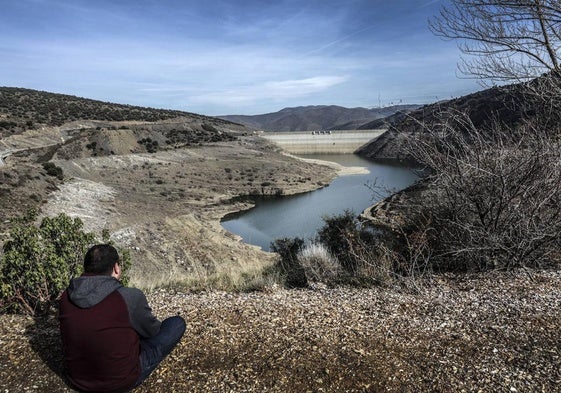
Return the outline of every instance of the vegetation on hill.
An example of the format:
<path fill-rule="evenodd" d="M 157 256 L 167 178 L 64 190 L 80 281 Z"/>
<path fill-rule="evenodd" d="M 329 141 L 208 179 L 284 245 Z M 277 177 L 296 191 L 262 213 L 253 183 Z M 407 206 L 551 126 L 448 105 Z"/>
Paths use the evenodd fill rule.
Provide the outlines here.
<path fill-rule="evenodd" d="M 78 120 L 121 121 L 138 121 L 153 122 L 182 117 L 187 117 L 200 120 L 211 119 L 207 117 L 192 113 L 174 110 L 158 109 L 128 105 L 111 103 L 68 95 L 52 93 L 28 89 L 11 87 L 0 87 L 0 131 L 14 131 L 35 128 L 37 124 L 52 126 L 59 126 L 67 122 Z M 220 122 L 218 118 L 212 120 Z"/>
<path fill-rule="evenodd" d="M 396 118 L 382 119 L 378 121 L 386 120 L 390 126 L 388 132 L 359 149 L 358 154 L 372 158 L 395 159 L 409 159 L 403 139 L 406 137 L 414 139 L 422 137 L 423 132 L 439 125 L 453 113 L 463 113 L 476 128 L 488 128 L 498 121 L 507 127 L 515 127 L 523 122 L 523 119 L 535 115 L 535 108 L 531 106 L 522 84 L 515 84 L 510 86 L 495 87 L 450 100 L 429 104 L 408 113 L 404 113 Z"/>

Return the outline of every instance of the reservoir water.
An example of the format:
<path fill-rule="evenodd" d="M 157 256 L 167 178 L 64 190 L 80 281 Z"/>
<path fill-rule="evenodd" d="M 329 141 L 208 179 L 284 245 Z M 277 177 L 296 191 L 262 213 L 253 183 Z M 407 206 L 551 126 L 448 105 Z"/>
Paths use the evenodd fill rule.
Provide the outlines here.
<path fill-rule="evenodd" d="M 412 184 L 418 177 L 413 168 L 372 161 L 353 154 L 318 154 L 314 155 L 300 155 L 303 157 L 336 162 L 347 167 L 366 167 L 370 173 L 340 176 L 331 182 L 329 186 L 312 192 L 272 199 L 257 200 L 254 208 L 228 217 L 221 222 L 225 229 L 242 237 L 244 242 L 259 246 L 264 250 L 269 251 L 271 242 L 278 238 L 289 237 L 299 237 L 305 239 L 310 239 L 314 237 L 318 229 L 324 225 L 322 217 L 341 214 L 346 210 L 352 210 L 357 216 L 365 209 L 390 193 L 400 190 Z M 374 184 L 381 192 L 374 193 L 368 186 Z"/>

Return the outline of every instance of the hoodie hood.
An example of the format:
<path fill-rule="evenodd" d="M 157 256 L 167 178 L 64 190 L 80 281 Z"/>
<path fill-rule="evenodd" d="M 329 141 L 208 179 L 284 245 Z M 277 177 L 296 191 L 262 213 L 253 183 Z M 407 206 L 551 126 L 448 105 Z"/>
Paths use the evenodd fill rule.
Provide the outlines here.
<path fill-rule="evenodd" d="M 116 278 L 109 276 L 90 276 L 84 275 L 77 278 L 72 279 L 67 290 L 68 295 L 72 303 L 81 308 L 89 308 L 94 306 L 99 303 L 114 291 L 123 286 Z"/>

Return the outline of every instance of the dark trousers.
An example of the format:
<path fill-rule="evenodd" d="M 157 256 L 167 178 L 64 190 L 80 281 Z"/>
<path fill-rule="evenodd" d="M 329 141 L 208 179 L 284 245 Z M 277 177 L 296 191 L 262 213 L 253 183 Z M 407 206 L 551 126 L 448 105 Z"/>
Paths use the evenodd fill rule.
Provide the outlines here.
<path fill-rule="evenodd" d="M 145 339 L 141 339 L 140 343 L 141 347 L 140 359 L 141 367 L 141 373 L 134 387 L 139 386 L 151 373 L 158 365 L 172 350 L 179 342 L 185 332 L 186 326 L 184 319 L 179 316 L 173 316 L 162 321 L 160 332 L 153 337 Z"/>

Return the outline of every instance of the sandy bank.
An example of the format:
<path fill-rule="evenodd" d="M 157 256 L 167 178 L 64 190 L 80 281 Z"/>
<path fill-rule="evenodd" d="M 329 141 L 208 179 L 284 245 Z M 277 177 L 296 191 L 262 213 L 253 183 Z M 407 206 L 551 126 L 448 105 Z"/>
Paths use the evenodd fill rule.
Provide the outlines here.
<path fill-rule="evenodd" d="M 330 161 L 315 159 L 304 158 L 293 155 L 289 153 L 283 153 L 287 156 L 309 163 L 319 165 L 326 166 L 333 169 L 337 171 L 337 175 L 340 176 L 360 174 L 368 174 L 371 172 L 367 168 L 355 166 L 351 167 L 346 167 L 338 163 Z"/>

